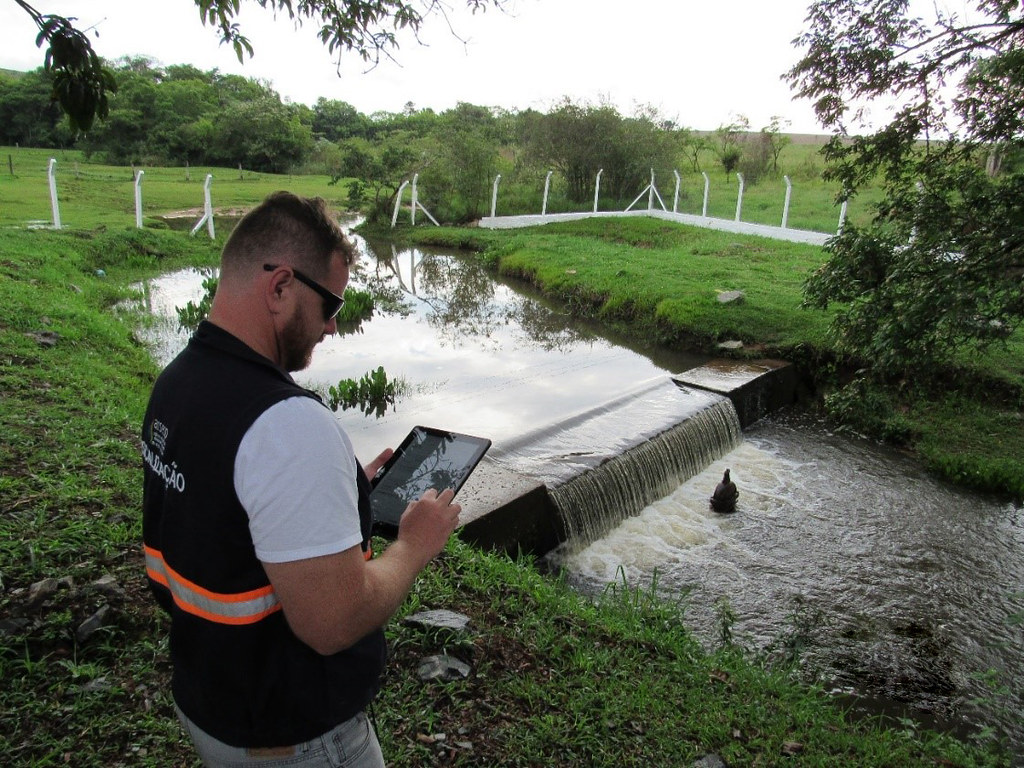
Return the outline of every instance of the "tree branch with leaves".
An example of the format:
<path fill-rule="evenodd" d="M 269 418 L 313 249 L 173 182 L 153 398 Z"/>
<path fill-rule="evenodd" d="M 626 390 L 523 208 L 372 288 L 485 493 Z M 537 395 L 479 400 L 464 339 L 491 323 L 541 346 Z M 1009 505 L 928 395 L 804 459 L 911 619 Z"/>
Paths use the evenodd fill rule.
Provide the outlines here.
<path fill-rule="evenodd" d="M 809 306 L 840 306 L 833 329 L 840 348 L 869 363 L 878 374 L 904 373 L 935 362 L 951 361 L 961 349 L 982 349 L 1009 336 L 1024 321 L 1024 202 L 1024 11 L 1019 0 L 977 0 L 966 17 L 935 7 L 929 20 L 913 15 L 908 0 L 816 0 L 808 14 L 809 29 L 794 41 L 805 53 L 786 76 L 799 96 L 811 99 L 821 124 L 836 133 L 826 148 L 827 176 L 840 182 L 842 196 L 852 196 L 867 184 L 881 183 L 885 194 L 869 227 L 848 226 L 827 245 L 828 261 L 806 281 L 805 298 Z M 868 133 L 868 108 L 881 104 L 891 116 L 883 127 Z"/>
<path fill-rule="evenodd" d="M 95 117 L 106 118 L 109 108 L 109 94 L 116 92 L 116 83 L 110 70 L 102 66 L 101 60 L 93 50 L 88 35 L 71 24 L 76 19 L 50 14 L 43 14 L 23 0 L 13 0 L 32 18 L 39 30 L 36 40 L 37 47 L 47 46 L 44 59 L 44 69 L 52 78 L 52 98 L 61 104 L 73 129 L 87 131 L 92 125 Z"/>

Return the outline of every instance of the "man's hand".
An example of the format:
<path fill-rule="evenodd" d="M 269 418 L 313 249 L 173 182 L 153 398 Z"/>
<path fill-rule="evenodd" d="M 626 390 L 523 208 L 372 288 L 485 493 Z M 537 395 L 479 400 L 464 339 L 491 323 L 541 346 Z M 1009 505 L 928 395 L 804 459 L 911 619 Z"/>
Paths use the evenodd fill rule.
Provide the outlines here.
<path fill-rule="evenodd" d="M 368 479 L 372 481 L 381 468 L 391 457 L 394 453 L 393 449 L 387 448 L 368 464 L 364 466 L 364 472 Z"/>
<path fill-rule="evenodd" d="M 448 488 L 440 493 L 433 489 L 427 489 L 419 500 L 410 504 L 401 517 L 396 541 L 422 559 L 421 569 L 442 550 L 458 523 L 461 506 L 452 501 L 455 492 Z"/>
<path fill-rule="evenodd" d="M 457 524 L 461 506 L 452 502 L 454 491 L 448 490 L 438 493 L 431 489 L 408 507 L 400 520 L 398 538 L 377 558 L 366 562 L 360 547 L 356 546 L 337 554 L 283 563 L 262 563 L 284 610 L 285 617 L 296 636 L 320 654 L 332 654 L 350 646 L 371 631 L 382 626 L 394 613 L 408 594 L 417 575 L 443 548 Z"/>

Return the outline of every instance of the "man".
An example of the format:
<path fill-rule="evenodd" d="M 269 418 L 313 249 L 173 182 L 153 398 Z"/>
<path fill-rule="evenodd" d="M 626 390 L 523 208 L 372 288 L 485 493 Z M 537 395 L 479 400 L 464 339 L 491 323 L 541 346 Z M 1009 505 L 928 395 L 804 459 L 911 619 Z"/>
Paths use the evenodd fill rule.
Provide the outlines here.
<path fill-rule="evenodd" d="M 405 599 L 418 573 L 441 550 L 456 525 L 460 508 L 450 491 L 428 491 L 404 512 L 395 542 L 380 556 L 370 560 L 368 480 L 392 453 L 386 450 L 363 471 L 333 413 L 289 375 L 309 365 L 314 345 L 333 332 L 355 252 L 320 199 L 304 199 L 281 191 L 270 196 L 241 220 L 223 249 L 219 283 L 208 319 L 156 381 L 143 426 L 144 487 L 143 514 L 147 574 L 156 599 L 171 615 L 172 692 L 180 719 L 206 765 L 383 766 L 379 743 L 363 711 L 377 692 L 385 653 L 382 627 Z"/>

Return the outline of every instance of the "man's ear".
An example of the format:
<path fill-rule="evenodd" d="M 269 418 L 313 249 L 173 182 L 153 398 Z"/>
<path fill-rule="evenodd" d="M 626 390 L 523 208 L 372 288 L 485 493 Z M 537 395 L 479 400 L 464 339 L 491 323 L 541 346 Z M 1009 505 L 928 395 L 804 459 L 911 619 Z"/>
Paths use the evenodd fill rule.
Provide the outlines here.
<path fill-rule="evenodd" d="M 264 282 L 263 298 L 270 314 L 278 314 L 286 310 L 290 300 L 290 292 L 285 290 L 292 280 L 292 276 L 287 270 L 279 268 L 270 273 L 269 279 Z"/>

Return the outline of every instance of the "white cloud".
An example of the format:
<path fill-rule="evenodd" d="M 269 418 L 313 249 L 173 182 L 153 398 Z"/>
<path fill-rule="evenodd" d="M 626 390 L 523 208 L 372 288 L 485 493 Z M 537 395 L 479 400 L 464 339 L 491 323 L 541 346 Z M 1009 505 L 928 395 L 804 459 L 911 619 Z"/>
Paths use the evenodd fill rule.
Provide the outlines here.
<path fill-rule="evenodd" d="M 355 55 L 344 55 L 339 77 L 335 61 L 317 38 L 314 24 L 297 29 L 285 18 L 243 3 L 240 25 L 255 47 L 255 56 L 241 66 L 230 48 L 219 45 L 215 31 L 201 24 L 196 6 L 187 0 L 143 4 L 134 0 L 41 0 L 35 5 L 40 12 L 78 17 L 80 27 L 95 27 L 94 46 L 102 56 L 147 55 L 164 64 L 190 63 L 204 70 L 215 68 L 269 81 L 283 97 L 312 105 L 319 96 L 351 102 L 360 112 L 400 111 L 407 102 L 441 111 L 461 101 L 513 109 L 548 108 L 564 96 L 587 101 L 610 100 L 626 115 L 638 104 L 650 104 L 683 125 L 710 130 L 737 114 L 747 115 L 756 129 L 778 114 L 790 120 L 794 132 L 819 132 L 808 103 L 792 102 L 789 87 L 779 78 L 799 57 L 791 42 L 801 31 L 808 0 L 727 0 L 713 4 L 661 0 L 515 0 L 507 14 L 492 9 L 472 16 L 455 0 L 449 19 L 457 38 L 442 17 L 429 18 L 421 36 L 422 46 L 406 34 L 394 60 L 385 60 L 372 70 Z M 0 3 L 0 68 L 31 69 L 42 64 L 42 52 L 34 46 L 35 28 L 28 16 L 13 2 Z"/>

